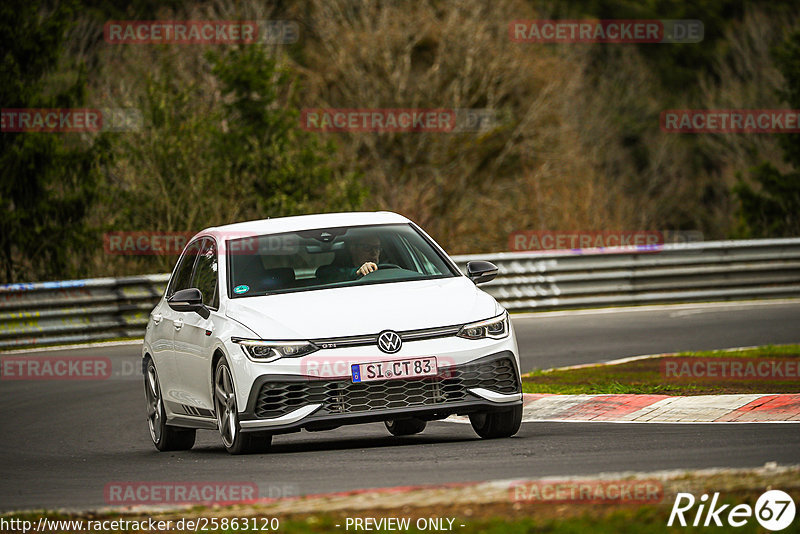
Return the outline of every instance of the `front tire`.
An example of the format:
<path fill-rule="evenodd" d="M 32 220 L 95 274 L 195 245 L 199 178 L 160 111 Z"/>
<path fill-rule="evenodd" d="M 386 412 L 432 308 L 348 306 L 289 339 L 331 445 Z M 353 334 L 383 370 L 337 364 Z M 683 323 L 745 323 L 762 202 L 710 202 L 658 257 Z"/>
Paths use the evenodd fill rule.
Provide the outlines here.
<path fill-rule="evenodd" d="M 242 432 L 238 417 L 236 402 L 235 387 L 228 363 L 224 358 L 220 358 L 216 366 L 214 376 L 214 403 L 218 429 L 226 450 L 231 454 L 247 454 L 265 452 L 271 447 L 272 435 L 261 432 Z"/>
<path fill-rule="evenodd" d="M 416 434 L 422 432 L 426 427 L 427 422 L 426 421 L 414 418 L 385 421 L 385 426 L 390 433 L 395 436 L 406 436 Z"/>
<path fill-rule="evenodd" d="M 166 416 L 160 384 L 153 359 L 148 356 L 145 362 L 145 388 L 148 425 L 153 443 L 159 451 L 171 451 L 188 450 L 193 447 L 196 436 L 196 429 L 184 429 L 172 426 L 166 424 Z"/>
<path fill-rule="evenodd" d="M 473 428 L 480 437 L 486 439 L 490 439 L 510 437 L 517 433 L 520 429 L 522 416 L 522 405 L 518 405 L 503 411 L 478 413 L 470 414 L 469 418 Z"/>

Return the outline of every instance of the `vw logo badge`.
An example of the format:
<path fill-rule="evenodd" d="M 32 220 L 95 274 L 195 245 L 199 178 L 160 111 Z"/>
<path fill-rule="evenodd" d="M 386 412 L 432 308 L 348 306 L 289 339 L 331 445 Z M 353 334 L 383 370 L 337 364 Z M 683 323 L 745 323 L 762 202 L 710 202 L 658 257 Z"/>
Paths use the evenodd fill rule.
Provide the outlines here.
<path fill-rule="evenodd" d="M 402 341 L 399 335 L 395 331 L 387 330 L 379 334 L 377 341 L 378 347 L 382 352 L 390 354 L 396 353 L 401 349 Z"/>

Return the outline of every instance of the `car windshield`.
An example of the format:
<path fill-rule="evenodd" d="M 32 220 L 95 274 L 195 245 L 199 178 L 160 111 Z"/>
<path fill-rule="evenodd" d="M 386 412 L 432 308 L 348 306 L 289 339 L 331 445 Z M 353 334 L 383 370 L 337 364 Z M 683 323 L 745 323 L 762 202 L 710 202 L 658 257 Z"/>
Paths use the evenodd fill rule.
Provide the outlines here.
<path fill-rule="evenodd" d="M 229 264 L 229 293 L 233 298 L 335 287 L 450 277 L 459 275 L 423 235 L 409 224 L 328 228 L 244 238 L 226 241 Z"/>

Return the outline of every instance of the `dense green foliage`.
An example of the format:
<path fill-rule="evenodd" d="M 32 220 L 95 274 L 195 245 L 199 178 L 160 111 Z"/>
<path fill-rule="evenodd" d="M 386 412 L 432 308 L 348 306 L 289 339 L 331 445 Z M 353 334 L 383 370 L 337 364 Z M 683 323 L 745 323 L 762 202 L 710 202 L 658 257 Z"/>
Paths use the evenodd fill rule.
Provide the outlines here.
<path fill-rule="evenodd" d="M 145 77 L 143 95 L 137 106 L 144 114 L 145 129 L 119 137 L 116 144 L 117 160 L 126 162 L 119 177 L 104 186 L 102 196 L 117 207 L 108 217 L 108 230 L 112 231 L 195 232 L 207 227 L 250 219 L 300 214 L 318 211 L 352 209 L 360 203 L 362 194 L 352 174 L 337 180 L 327 162 L 334 149 L 331 143 L 324 144 L 312 134 L 301 130 L 290 75 L 259 47 L 242 47 L 208 54 L 213 82 L 219 86 L 220 100 L 198 107 L 201 82 L 185 83 L 170 76 L 177 69 L 174 57 L 166 56 Z M 137 259 L 146 265 L 158 262 L 157 269 L 170 270 L 174 256 Z M 145 176 L 152 187 L 141 187 L 141 179 Z"/>
<path fill-rule="evenodd" d="M 681 0 L 578 0 L 558 5 L 566 17 L 569 12 L 576 18 L 669 20 L 676 19 L 701 20 L 704 27 L 704 37 L 701 46 L 682 45 L 678 46 L 661 46 L 650 44 L 635 45 L 652 66 L 653 71 L 664 86 L 678 94 L 695 89 L 699 73 L 713 69 L 714 64 L 724 45 L 723 30 L 744 15 L 745 3 L 738 0 L 701 0 L 689 2 Z M 594 51 L 600 64 L 615 49 L 608 47 L 596 47 Z M 775 10 L 784 6 L 791 5 L 791 1 L 769 2 Z"/>
<path fill-rule="evenodd" d="M 771 57 L 768 51 L 798 27 L 798 9 L 793 1 L 579 0 L 555 3 L 536 0 L 379 2 L 345 0 L 243 1 L 10 0 L 0 4 L 2 52 L 0 102 L 3 108 L 136 108 L 144 120 L 138 131 L 90 133 L 4 133 L 0 134 L 0 281 L 9 282 L 159 272 L 172 268 L 174 256 L 119 256 L 103 252 L 103 233 L 115 231 L 186 232 L 242 220 L 306 213 L 360 209 L 390 209 L 417 220 L 452 253 L 505 250 L 510 232 L 521 230 L 699 230 L 708 238 L 800 235 L 800 143 L 798 135 L 687 135 L 661 132 L 658 113 L 669 108 L 800 108 L 800 43 L 796 34 Z M 669 45 L 548 45 L 511 43 L 507 34 L 509 20 L 538 18 L 699 19 L 706 35 L 701 43 Z M 293 19 L 300 23 L 301 41 L 289 46 L 184 45 L 112 45 L 103 40 L 103 25 L 110 20 L 217 20 Z M 303 130 L 299 119 L 302 108 L 478 108 L 496 111 L 499 121 L 491 130 L 456 133 L 320 133 Z M 736 180 L 736 175 L 759 164 L 758 168 Z"/>
<path fill-rule="evenodd" d="M 46 133 L 4 133 L 0 137 L 0 261 L 4 279 L 10 281 L 22 279 L 71 276 L 79 273 L 70 268 L 70 260 L 76 249 L 86 248 L 91 234 L 85 219 L 95 197 L 99 169 L 106 147 L 103 140 L 87 145 L 70 138 Z M 45 80 L 59 63 L 66 30 L 74 17 L 74 6 L 63 2 L 47 13 L 42 13 L 37 3 L 24 0 L 10 0 L 0 4 L 0 48 L 3 52 L 0 67 L 0 101 L 4 108 L 80 107 L 85 104 L 86 73 L 80 64 L 70 65 L 69 74 L 54 84 L 45 84 Z"/>
<path fill-rule="evenodd" d="M 784 134 L 780 136 L 779 142 L 784 154 L 784 160 L 793 167 L 792 171 L 783 174 L 770 162 L 765 162 L 752 170 L 752 177 L 761 190 L 756 190 L 744 181 L 740 181 L 734 189 L 741 202 L 740 214 L 743 226 L 743 234 L 749 237 L 763 237 L 796 236 L 800 235 L 800 134 Z M 781 93 L 781 97 L 787 101 L 792 109 L 796 110 L 800 109 L 800 32 L 796 32 L 775 52 L 777 63 L 786 80 L 786 87 Z"/>

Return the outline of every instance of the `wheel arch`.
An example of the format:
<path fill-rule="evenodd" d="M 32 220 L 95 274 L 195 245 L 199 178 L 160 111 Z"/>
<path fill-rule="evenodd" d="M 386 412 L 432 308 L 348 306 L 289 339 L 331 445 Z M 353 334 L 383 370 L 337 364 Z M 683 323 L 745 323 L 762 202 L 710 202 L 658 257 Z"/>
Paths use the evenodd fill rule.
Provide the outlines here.
<path fill-rule="evenodd" d="M 214 407 L 214 413 L 216 410 L 214 400 L 214 376 L 216 367 L 218 362 L 226 357 L 224 351 L 218 346 L 214 351 L 212 355 L 209 376 L 210 377 L 209 384 L 210 392 L 211 406 Z"/>
<path fill-rule="evenodd" d="M 146 365 L 148 360 L 155 362 L 149 350 L 145 350 L 142 356 L 141 367 L 141 369 L 143 377 L 146 377 L 147 372 Z"/>

